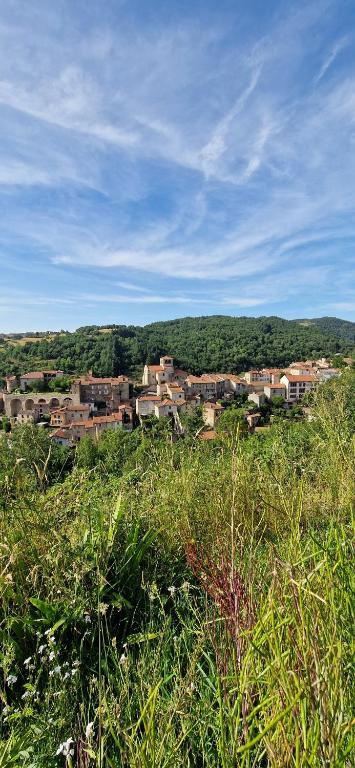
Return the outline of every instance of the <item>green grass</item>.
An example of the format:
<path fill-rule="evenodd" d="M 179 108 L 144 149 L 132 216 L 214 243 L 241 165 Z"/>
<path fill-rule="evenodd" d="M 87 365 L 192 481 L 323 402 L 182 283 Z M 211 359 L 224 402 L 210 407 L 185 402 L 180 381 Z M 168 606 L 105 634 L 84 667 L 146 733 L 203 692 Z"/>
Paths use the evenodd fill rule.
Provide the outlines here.
<path fill-rule="evenodd" d="M 0 448 L 2 492 L 0 580 L 2 699 L 0 765 L 48 768 L 52 766 L 160 768 L 219 768 L 352 766 L 353 762 L 353 658 L 354 595 L 353 540 L 354 461 L 353 440 L 354 388 L 350 378 L 319 391 L 313 422 L 277 424 L 265 433 L 241 439 L 237 434 L 211 446 L 189 439 L 172 445 L 168 434 L 106 435 L 92 453 L 85 444 L 78 452 L 76 466 L 59 469 L 67 454 L 54 455 L 41 484 L 32 465 L 36 458 L 35 438 L 14 439 L 13 446 Z M 66 740 L 74 755 L 55 754 Z M 44 436 L 38 456 L 45 456 Z"/>

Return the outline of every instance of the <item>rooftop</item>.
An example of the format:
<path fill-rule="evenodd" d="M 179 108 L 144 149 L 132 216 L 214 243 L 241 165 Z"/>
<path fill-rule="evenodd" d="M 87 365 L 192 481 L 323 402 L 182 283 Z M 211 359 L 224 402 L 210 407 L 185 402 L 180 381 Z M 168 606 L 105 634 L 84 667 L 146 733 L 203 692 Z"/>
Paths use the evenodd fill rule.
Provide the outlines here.
<path fill-rule="evenodd" d="M 317 378 L 313 375 L 294 375 L 287 373 L 285 375 L 289 382 L 316 382 Z"/>
<path fill-rule="evenodd" d="M 83 385 L 102 385 L 107 384 L 116 385 L 124 382 L 128 382 L 129 380 L 127 376 L 110 377 L 102 378 L 88 375 L 80 378 L 76 381 Z"/>
<path fill-rule="evenodd" d="M 217 434 L 215 430 L 210 430 L 202 432 L 199 435 L 199 439 L 204 440 L 212 440 L 216 438 L 217 436 Z"/>
<path fill-rule="evenodd" d="M 54 437 L 56 437 L 64 439 L 69 439 L 69 433 L 67 429 L 60 428 L 56 430 L 51 434 L 52 439 Z"/>
<path fill-rule="evenodd" d="M 161 399 L 159 396 L 155 395 L 144 395 L 136 399 L 140 402 L 153 402 L 160 401 Z"/>
<path fill-rule="evenodd" d="M 42 380 L 44 377 L 44 375 L 42 371 L 35 371 L 33 372 L 29 372 L 20 376 L 21 379 L 35 379 Z"/>

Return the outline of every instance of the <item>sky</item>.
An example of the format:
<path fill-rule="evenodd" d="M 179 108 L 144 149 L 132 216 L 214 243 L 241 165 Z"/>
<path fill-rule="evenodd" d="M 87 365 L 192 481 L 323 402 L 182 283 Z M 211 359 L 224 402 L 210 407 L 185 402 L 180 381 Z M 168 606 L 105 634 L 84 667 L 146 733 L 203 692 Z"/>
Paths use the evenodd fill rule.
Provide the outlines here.
<path fill-rule="evenodd" d="M 351 0 L 128 0 L 0 0 L 0 332 L 70 329 L 89 324 L 140 324 L 189 315 L 277 315 L 287 318 L 336 316 L 355 321 L 355 4 Z"/>

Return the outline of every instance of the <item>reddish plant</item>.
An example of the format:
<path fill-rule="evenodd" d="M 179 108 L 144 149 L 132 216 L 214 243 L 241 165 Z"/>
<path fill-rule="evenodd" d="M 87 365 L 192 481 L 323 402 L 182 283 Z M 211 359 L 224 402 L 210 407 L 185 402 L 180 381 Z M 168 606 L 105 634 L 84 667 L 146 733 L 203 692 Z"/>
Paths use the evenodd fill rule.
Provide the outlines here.
<path fill-rule="evenodd" d="M 254 609 L 251 597 L 248 593 L 241 576 L 236 570 L 230 555 L 222 555 L 217 562 L 199 550 L 195 542 L 191 541 L 186 544 L 186 556 L 191 569 L 207 594 L 217 607 L 225 629 L 233 643 L 236 653 L 236 660 L 238 673 L 241 669 L 245 643 L 245 632 L 251 629 L 254 623 Z"/>

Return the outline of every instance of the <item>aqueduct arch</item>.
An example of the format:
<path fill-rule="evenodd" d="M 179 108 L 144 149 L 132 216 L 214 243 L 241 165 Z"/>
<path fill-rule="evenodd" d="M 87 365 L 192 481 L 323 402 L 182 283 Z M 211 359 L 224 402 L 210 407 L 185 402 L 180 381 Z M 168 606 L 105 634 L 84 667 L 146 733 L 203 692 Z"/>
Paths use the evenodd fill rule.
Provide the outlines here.
<path fill-rule="evenodd" d="M 15 417 L 19 414 L 22 409 L 22 403 L 20 399 L 16 398 L 11 400 L 11 416 Z"/>

